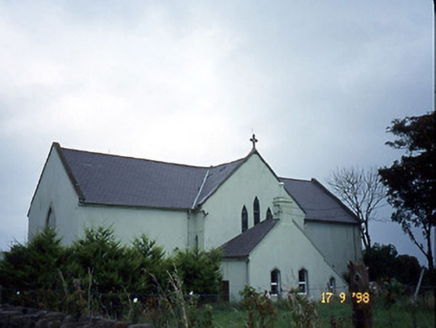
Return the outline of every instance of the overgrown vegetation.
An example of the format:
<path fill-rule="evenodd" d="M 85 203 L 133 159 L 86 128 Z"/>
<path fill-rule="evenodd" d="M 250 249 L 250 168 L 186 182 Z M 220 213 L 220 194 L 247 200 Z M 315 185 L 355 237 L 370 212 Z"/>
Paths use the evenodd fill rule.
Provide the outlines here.
<path fill-rule="evenodd" d="M 3 287 L 3 300 L 15 304 L 66 312 L 78 315 L 101 315 L 130 322 L 152 322 L 155 327 L 311 327 L 351 327 L 351 305 L 348 301 L 341 305 L 337 298 L 328 305 L 313 301 L 295 292 L 291 292 L 277 302 L 272 302 L 267 293 L 260 293 L 251 287 L 246 287 L 242 294 L 243 300 L 239 303 L 219 303 L 216 296 L 221 288 L 220 257 L 219 251 L 183 250 L 177 252 L 172 256 L 166 256 L 164 250 L 144 235 L 135 239 L 131 246 L 124 246 L 115 238 L 111 229 L 99 228 L 86 230 L 84 237 L 69 247 L 64 247 L 53 230 L 47 229 L 38 234 L 26 245 L 19 244 L 13 245 L 0 262 L 0 283 Z M 419 327 L 433 327 L 434 298 L 429 294 L 423 294 L 416 301 L 404 295 L 403 286 L 399 281 L 387 280 L 372 297 L 374 301 L 374 326 L 409 327 L 417 322 Z M 398 256 L 392 250 L 387 254 Z M 204 297 L 205 293 L 216 297 Z"/>
<path fill-rule="evenodd" d="M 144 235 L 137 237 L 130 246 L 123 246 L 110 228 L 99 227 L 85 230 L 85 236 L 69 247 L 62 246 L 54 230 L 47 228 L 32 238 L 27 245 L 15 244 L 4 254 L 4 258 L 0 263 L 0 284 L 3 288 L 3 298 L 15 304 L 87 315 L 103 315 L 113 318 L 119 318 L 127 314 L 134 316 L 138 310 L 136 304 L 149 302 L 150 299 L 159 299 L 174 281 L 174 272 L 178 272 L 185 293 L 188 290 L 197 293 L 218 293 L 221 287 L 220 260 L 219 250 L 204 251 L 194 250 L 179 251 L 173 256 L 165 256 L 164 250 Z"/>

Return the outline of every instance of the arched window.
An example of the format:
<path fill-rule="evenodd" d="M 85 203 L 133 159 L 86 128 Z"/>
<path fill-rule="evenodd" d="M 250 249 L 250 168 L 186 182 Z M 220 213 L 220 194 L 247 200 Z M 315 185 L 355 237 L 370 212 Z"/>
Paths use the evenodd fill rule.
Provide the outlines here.
<path fill-rule="evenodd" d="M 275 295 L 276 296 L 280 294 L 281 286 L 280 287 L 281 283 L 280 272 L 278 269 L 274 269 L 276 270 L 271 271 L 271 295 Z"/>
<path fill-rule="evenodd" d="M 299 293 L 303 294 L 307 294 L 308 292 L 308 274 L 307 270 L 303 269 L 302 268 L 299 272 Z"/>
<path fill-rule="evenodd" d="M 254 225 L 258 225 L 256 224 L 260 223 L 260 206 L 259 201 L 257 197 L 256 196 L 253 205 L 253 209 Z"/>
<path fill-rule="evenodd" d="M 334 277 L 331 277 L 329 281 L 328 286 L 329 292 L 335 293 L 336 284 L 335 279 Z"/>
<path fill-rule="evenodd" d="M 52 207 L 50 207 L 47 214 L 46 221 L 46 226 L 51 228 L 55 228 L 56 221 L 55 219 L 54 210 L 53 212 Z"/>
<path fill-rule="evenodd" d="M 244 205 L 241 214 L 242 233 L 243 232 L 245 232 L 248 228 L 248 214 L 247 210 L 245 206 Z"/>
<path fill-rule="evenodd" d="M 268 220 L 273 218 L 273 216 L 270 208 L 268 207 L 266 214 L 266 219 Z"/>

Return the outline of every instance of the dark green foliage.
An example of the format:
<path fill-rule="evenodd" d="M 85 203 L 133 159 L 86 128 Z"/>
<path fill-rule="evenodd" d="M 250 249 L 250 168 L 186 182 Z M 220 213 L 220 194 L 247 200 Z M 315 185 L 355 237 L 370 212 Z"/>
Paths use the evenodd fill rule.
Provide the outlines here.
<path fill-rule="evenodd" d="M 197 250 L 179 251 L 175 257 L 170 258 L 166 257 L 163 248 L 158 246 L 144 235 L 135 238 L 131 246 L 122 246 L 111 228 L 99 227 L 85 230 L 85 235 L 69 247 L 62 246 L 54 231 L 48 228 L 36 235 L 27 245 L 17 244 L 11 247 L 10 251 L 4 253 L 4 258 L 0 263 L 0 282 L 9 301 L 19 304 L 79 314 L 102 314 L 117 318 L 124 314 L 136 319 L 138 310 L 151 299 L 158 299 L 167 286 L 171 276 L 168 272 L 177 268 L 184 277 L 180 286 L 187 283 L 184 293 L 192 291 L 198 294 L 207 293 L 218 293 L 221 287 L 220 254 L 216 249 L 209 252 Z"/>
<path fill-rule="evenodd" d="M 77 241 L 69 250 L 69 263 L 66 274 L 67 280 L 77 278 L 81 280 L 82 284 L 86 284 L 89 276 L 89 272 L 92 273 L 94 289 L 101 293 L 107 293 L 114 290 L 119 290 L 124 286 L 130 285 L 131 281 L 131 274 L 129 273 L 135 266 L 133 259 L 127 256 L 127 249 L 121 246 L 119 241 L 116 240 L 112 230 L 107 228 L 100 227 L 96 229 L 86 229 L 84 238 Z"/>
<path fill-rule="evenodd" d="M 397 252 L 396 247 L 390 244 L 388 245 L 382 245 L 375 243 L 371 248 L 367 249 L 363 252 L 363 258 L 366 266 L 368 266 L 369 277 L 370 281 L 378 281 L 392 276 L 394 272 L 393 271 L 393 266 L 398 253 Z"/>
<path fill-rule="evenodd" d="M 25 245 L 18 243 L 12 246 L 9 252 L 4 252 L 4 258 L 0 263 L 0 284 L 6 291 L 5 293 L 11 302 L 15 300 L 18 304 L 48 308 L 58 307 L 58 297 L 55 290 L 60 286 L 57 272 L 58 268 L 63 266 L 65 262 L 65 250 L 60 244 L 60 239 L 56 237 L 56 232 L 50 228 L 46 228 L 37 235 Z"/>
<path fill-rule="evenodd" d="M 394 135 L 397 139 L 386 144 L 396 149 L 403 150 L 407 153 L 402 156 L 400 161 L 396 160 L 391 167 L 384 167 L 379 169 L 382 183 L 388 188 L 388 201 L 395 209 L 391 219 L 401 225 L 403 230 L 427 258 L 429 268 L 433 268 L 433 256 L 431 242 L 432 226 L 436 225 L 436 149 L 435 143 L 436 137 L 435 126 L 436 128 L 435 111 L 418 117 L 407 117 L 402 120 L 394 120 L 388 131 Z M 414 227 L 420 228 L 425 239 L 425 245 L 421 244 L 417 239 L 412 229 Z"/>
<path fill-rule="evenodd" d="M 65 257 L 65 250 L 60 244 L 60 239 L 56 237 L 56 232 L 50 228 L 46 228 L 39 234 L 38 234 L 26 245 L 18 243 L 12 246 L 9 252 L 4 252 L 4 260 L 0 262 L 0 285 L 6 288 L 12 288 L 18 291 L 32 290 L 35 286 L 46 289 L 57 287 L 57 269 L 63 265 Z"/>
<path fill-rule="evenodd" d="M 401 283 L 407 285 L 417 285 L 421 270 L 421 267 L 416 257 L 404 254 L 400 255 L 396 258 L 395 265 L 395 270 L 396 274 L 394 277 Z"/>
<path fill-rule="evenodd" d="M 68 250 L 68 264 L 63 273 L 68 286 L 78 292 L 78 285 L 80 285 L 79 291 L 82 293 L 87 290 L 88 312 L 101 311 L 108 315 L 118 317 L 121 313 L 121 308 L 123 304 L 128 302 L 128 292 L 137 280 L 134 274 L 138 266 L 137 259 L 133 256 L 129 256 L 131 251 L 126 247 L 120 245 L 120 241 L 116 239 L 111 228 L 98 227 L 94 229 L 85 229 L 85 237 L 74 243 Z M 92 306 L 92 304 L 99 304 L 99 307 Z"/>
<path fill-rule="evenodd" d="M 396 248 L 392 245 L 381 245 L 377 243 L 370 248 L 364 251 L 364 259 L 365 265 L 367 265 L 369 269 L 369 277 L 370 281 L 381 281 L 394 278 L 399 282 L 406 285 L 413 285 L 417 284 L 420 275 L 421 267 L 416 257 L 405 255 L 398 255 Z"/>
<path fill-rule="evenodd" d="M 217 294 L 221 291 L 222 277 L 220 270 L 221 258 L 221 252 L 217 249 L 213 249 L 208 252 L 196 248 L 192 250 L 178 250 L 174 258 L 174 264 L 185 286 L 185 292 L 192 292 L 196 294 Z"/>
<path fill-rule="evenodd" d="M 168 281 L 168 276 L 167 272 L 171 266 L 171 259 L 165 258 L 165 253 L 162 247 L 156 245 L 155 241 L 148 238 L 146 235 L 142 234 L 141 236 L 134 239 L 132 247 L 129 250 L 129 256 L 136 259 L 134 274 L 136 278 L 132 290 L 139 291 L 147 290 L 147 293 L 158 293 L 158 285 L 165 286 Z"/>

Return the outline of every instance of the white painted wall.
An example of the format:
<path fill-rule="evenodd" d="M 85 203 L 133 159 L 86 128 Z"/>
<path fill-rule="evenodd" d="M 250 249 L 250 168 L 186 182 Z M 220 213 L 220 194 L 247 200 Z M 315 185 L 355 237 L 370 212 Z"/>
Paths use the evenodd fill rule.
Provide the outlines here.
<path fill-rule="evenodd" d="M 237 301 L 241 299 L 239 292 L 243 290 L 246 285 L 248 285 L 248 263 L 244 259 L 240 260 L 228 259 L 223 259 L 221 266 L 221 268 L 223 275 L 223 280 L 229 280 L 229 301 Z"/>
<path fill-rule="evenodd" d="M 305 227 L 304 231 L 333 267 L 341 274 L 348 271 L 347 264 L 349 260 L 358 260 L 362 259 L 362 252 L 358 226 L 354 225 L 337 223 L 329 223 L 306 221 Z"/>
<path fill-rule="evenodd" d="M 150 238 L 155 240 L 158 245 L 163 246 L 166 252 L 170 254 L 177 248 L 183 249 L 188 246 L 188 217 L 186 211 L 180 211 L 146 208 L 136 208 L 113 206 L 96 206 L 86 205 L 80 207 L 78 213 L 79 237 L 84 236 L 84 228 L 103 226 L 113 228 L 117 237 L 120 238 L 122 243 L 129 244 L 137 237 L 144 233 Z"/>
<path fill-rule="evenodd" d="M 273 198 L 279 195 L 280 189 L 279 182 L 274 175 L 255 152 L 233 174 L 230 178 L 226 180 L 216 192 L 203 204 L 202 209 L 209 213 L 204 220 L 204 244 L 205 248 L 218 247 L 241 233 L 241 212 L 244 204 L 248 212 L 248 228 L 253 227 L 253 203 L 256 196 L 258 197 L 260 204 L 260 217 L 262 222 L 265 218 L 268 207 L 274 212 L 273 202 Z"/>
<path fill-rule="evenodd" d="M 281 285 L 285 295 L 291 289 L 298 288 L 298 271 L 304 268 L 308 271 L 308 295 L 316 299 L 321 298 L 322 292 L 326 291 L 327 284 L 331 277 L 335 278 L 338 291 L 346 289 L 346 284 L 340 275 L 331 268 L 320 253 L 314 248 L 312 244 L 299 228 L 294 223 L 284 220 L 282 220 L 255 249 L 250 256 L 250 285 L 260 291 L 270 290 L 270 273 L 275 269 L 279 269 L 281 274 Z"/>
<path fill-rule="evenodd" d="M 52 147 L 45 166 L 28 214 L 29 224 L 28 234 L 29 238 L 45 226 L 48 212 L 51 205 L 56 217 L 56 230 L 63 243 L 68 245 L 77 239 L 84 236 L 84 228 L 102 226 L 107 227 L 112 226 L 115 232 L 116 237 L 121 239 L 122 243 L 128 244 L 132 242 L 133 238 L 144 233 L 150 238 L 155 239 L 158 245 L 162 245 L 169 254 L 177 247 L 182 249 L 188 246 L 188 217 L 186 211 L 178 211 L 158 209 L 131 208 L 127 207 L 86 205 L 80 204 L 78 198 L 55 147 Z"/>
<path fill-rule="evenodd" d="M 224 278 L 239 277 L 234 279 L 240 281 L 247 276 L 247 284 L 253 287 L 259 292 L 270 291 L 271 273 L 274 269 L 280 270 L 282 295 L 285 296 L 287 291 L 291 289 L 298 288 L 298 272 L 303 268 L 307 270 L 308 274 L 308 296 L 315 299 L 320 299 L 322 292 L 327 291 L 327 284 L 332 276 L 336 280 L 336 293 L 347 291 L 347 285 L 340 274 L 331 267 L 323 256 L 314 246 L 312 242 L 308 239 L 303 230 L 292 217 L 292 203 L 283 199 L 279 199 L 281 210 L 279 214 L 280 219 L 278 223 L 252 252 L 249 257 L 248 270 L 248 277 L 246 271 L 245 260 L 240 260 L 241 266 L 231 265 L 223 266 L 224 274 Z M 230 283 L 232 296 L 238 299 L 239 291 L 244 288 L 239 285 L 234 284 Z"/>
<path fill-rule="evenodd" d="M 61 237 L 64 244 L 69 244 L 77 238 L 78 232 L 77 215 L 78 207 L 78 196 L 71 183 L 57 151 L 55 147 L 52 147 L 44 168 L 32 202 L 28 214 L 28 237 L 29 239 L 38 231 L 44 228 L 46 224 L 46 220 L 50 205 L 54 212 L 56 220 L 56 229 L 59 237 Z"/>

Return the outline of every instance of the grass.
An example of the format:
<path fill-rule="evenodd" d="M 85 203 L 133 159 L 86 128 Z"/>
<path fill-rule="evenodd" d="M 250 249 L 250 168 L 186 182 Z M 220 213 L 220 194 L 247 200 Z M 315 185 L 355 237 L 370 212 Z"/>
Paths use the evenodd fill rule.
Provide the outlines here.
<path fill-rule="evenodd" d="M 372 310 L 374 328 L 379 327 L 388 328 L 392 327 L 399 328 L 408 328 L 413 327 L 414 318 L 413 307 L 407 299 L 403 299 L 396 303 L 391 309 L 387 309 L 381 301 L 373 304 Z M 319 316 L 319 327 L 331 327 L 331 319 L 334 318 L 337 324 L 336 328 L 344 328 L 353 327 L 351 319 L 352 307 L 350 303 L 346 302 L 342 304 L 338 302 L 333 302 L 329 304 L 324 304 L 318 303 L 317 309 Z M 219 304 L 214 306 L 213 319 L 214 327 L 218 328 L 233 327 L 246 327 L 247 314 L 240 304 L 234 303 L 227 303 L 225 304 Z M 433 304 L 428 304 L 418 303 L 416 310 L 416 327 L 431 328 L 435 328 L 435 314 Z M 278 306 L 278 318 L 276 328 L 289 327 L 294 327 L 293 323 L 290 322 L 288 313 L 282 307 Z"/>

